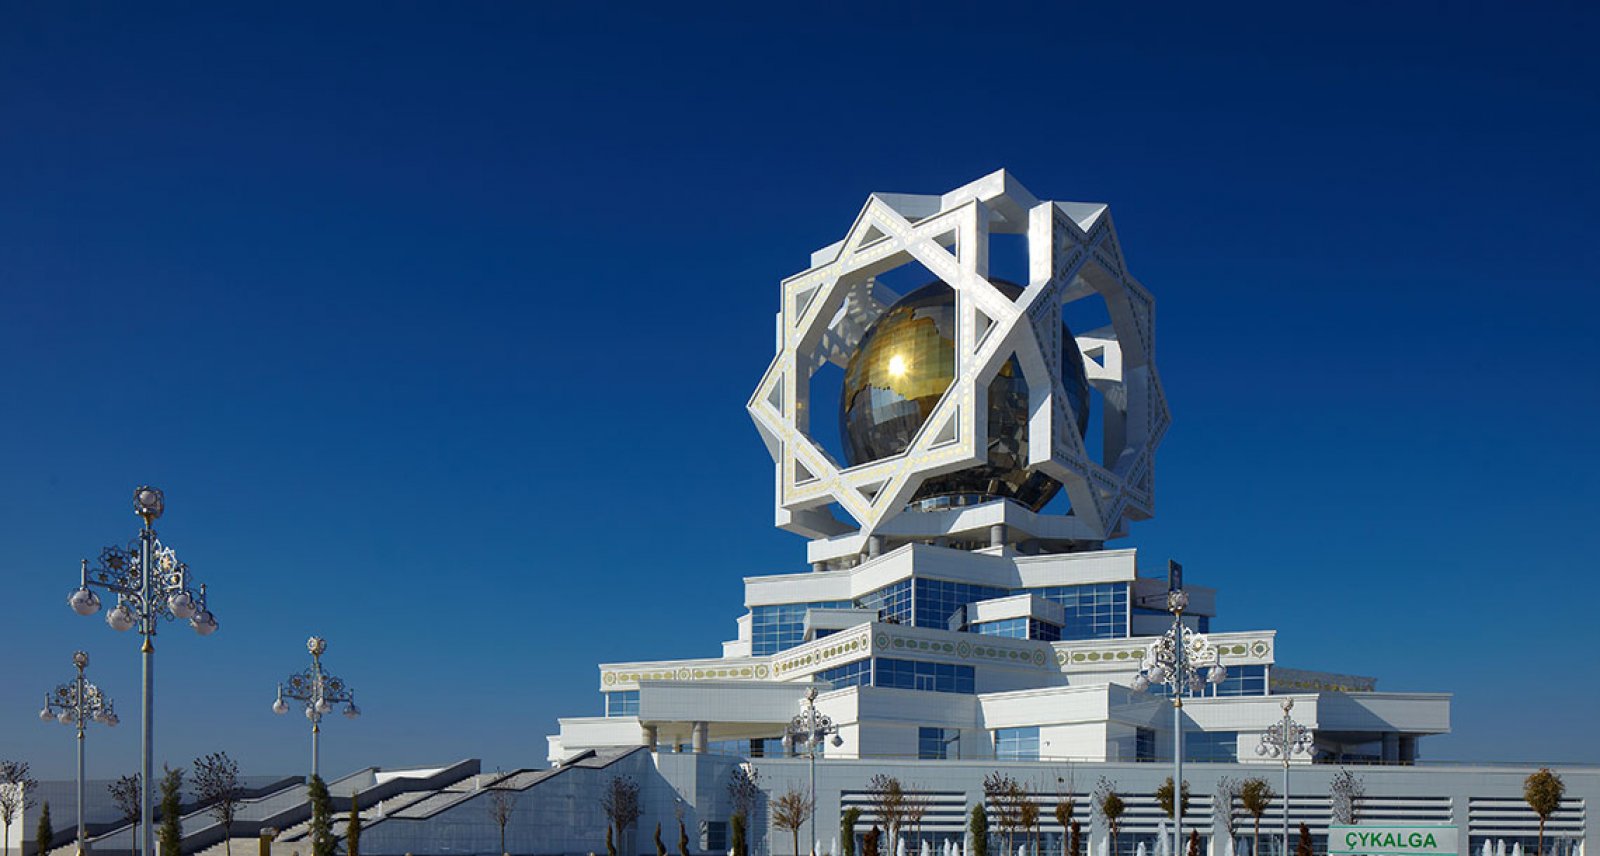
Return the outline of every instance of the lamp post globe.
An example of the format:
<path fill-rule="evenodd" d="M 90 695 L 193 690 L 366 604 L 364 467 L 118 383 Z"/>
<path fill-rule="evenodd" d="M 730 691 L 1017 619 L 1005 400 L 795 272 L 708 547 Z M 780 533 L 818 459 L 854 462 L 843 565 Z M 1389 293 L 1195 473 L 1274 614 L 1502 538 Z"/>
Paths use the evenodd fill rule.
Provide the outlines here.
<path fill-rule="evenodd" d="M 288 699 L 303 703 L 304 715 L 311 724 L 311 771 L 309 778 L 319 775 L 321 722 L 336 704 L 344 704 L 343 716 L 353 720 L 361 714 L 355 703 L 353 690 L 343 679 L 330 674 L 324 670 L 320 659 L 329 646 L 325 638 L 313 635 L 306 641 L 306 650 L 311 656 L 310 668 L 291 675 L 277 687 L 277 697 L 272 707 L 274 713 L 283 714 L 289 710 Z"/>
<path fill-rule="evenodd" d="M 175 552 L 160 541 L 151 525 L 164 514 L 164 493 L 151 485 L 141 485 L 133 491 L 133 511 L 144 523 L 132 545 L 104 547 L 92 572 L 87 558 L 80 563 L 80 585 L 69 595 L 68 604 L 76 614 L 87 616 L 98 612 L 101 598 L 91 589 L 102 589 L 116 596 L 116 605 L 105 614 L 106 625 L 119 632 L 137 629 L 141 638 L 141 769 L 139 779 L 139 852 L 145 856 L 153 856 L 151 789 L 153 775 L 154 639 L 160 622 L 187 619 L 200 636 L 208 635 L 217 629 L 216 620 L 207 609 L 205 585 L 195 592 L 187 565 L 177 559 Z M 118 721 L 113 711 L 96 720 L 112 725 Z M 80 711 L 73 717 L 81 729 L 86 716 Z"/>

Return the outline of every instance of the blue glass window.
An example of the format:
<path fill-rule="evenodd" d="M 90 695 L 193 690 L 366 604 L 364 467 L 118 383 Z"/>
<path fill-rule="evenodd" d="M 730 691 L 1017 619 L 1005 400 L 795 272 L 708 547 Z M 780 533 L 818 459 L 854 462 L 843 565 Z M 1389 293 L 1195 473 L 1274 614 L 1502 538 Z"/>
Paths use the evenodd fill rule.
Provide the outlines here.
<path fill-rule="evenodd" d="M 728 850 L 728 823 L 724 821 L 705 821 L 705 848 L 712 853 L 720 853 Z"/>
<path fill-rule="evenodd" d="M 756 656 L 767 656 L 796 646 L 804 642 L 804 621 L 807 610 L 814 608 L 848 608 L 851 603 L 843 601 L 818 602 L 759 606 L 751 608 L 751 627 L 752 653 Z"/>
<path fill-rule="evenodd" d="M 628 691 L 603 692 L 605 700 L 605 716 L 610 717 L 638 716 L 640 696 L 638 689 Z"/>
<path fill-rule="evenodd" d="M 958 609 L 978 601 L 1010 596 L 1012 592 L 1007 589 L 941 580 L 915 579 L 915 626 L 947 630 L 950 618 Z"/>
<path fill-rule="evenodd" d="M 1156 760 L 1155 731 L 1147 728 L 1137 728 L 1135 736 L 1135 761 L 1146 762 Z"/>
<path fill-rule="evenodd" d="M 1258 696 L 1268 694 L 1267 669 L 1266 665 L 1236 665 L 1227 667 L 1227 675 L 1221 683 L 1207 686 L 1206 695 L 1222 697 L 1233 696 Z"/>
<path fill-rule="evenodd" d="M 948 731 L 940 727 L 919 727 L 919 745 L 918 754 L 919 760 L 943 760 L 947 758 L 947 752 L 948 742 L 956 736 L 954 731 Z"/>
<path fill-rule="evenodd" d="M 903 580 L 863 596 L 856 601 L 860 607 L 878 611 L 880 620 L 903 624 L 911 624 L 913 615 L 912 604 L 912 585 L 910 580 Z"/>
<path fill-rule="evenodd" d="M 995 730 L 996 759 L 1001 760 L 1026 761 L 1035 761 L 1039 759 L 1040 742 L 1038 726 L 1031 727 L 1005 728 Z"/>
<path fill-rule="evenodd" d="M 1065 616 L 1065 622 L 1059 638 L 1067 640 L 1126 638 L 1128 634 L 1129 599 L 1127 583 L 1103 583 L 1072 586 L 1053 586 L 1024 590 L 1018 593 L 1029 593 L 1062 604 Z"/>
<path fill-rule="evenodd" d="M 1017 617 L 994 621 L 977 623 L 970 626 L 970 631 L 985 635 L 1008 638 L 1029 639 L 1044 641 L 1059 641 L 1061 637 L 1061 630 L 1058 626 L 1031 618 Z"/>
<path fill-rule="evenodd" d="M 870 658 L 858 661 L 822 671 L 814 675 L 818 679 L 830 682 L 834 689 L 840 689 L 845 687 L 870 685 L 872 671 Z"/>
<path fill-rule="evenodd" d="M 1238 733 L 1230 731 L 1198 731 L 1192 732 L 1186 731 L 1184 735 L 1184 753 L 1186 761 L 1237 762 Z"/>
<path fill-rule="evenodd" d="M 970 666 L 879 658 L 874 661 L 873 686 L 953 693 L 971 694 L 975 692 L 974 668 Z"/>
<path fill-rule="evenodd" d="M 1204 615 L 1197 615 L 1197 631 L 1204 634 L 1211 632 L 1211 617 Z"/>
<path fill-rule="evenodd" d="M 1021 617 L 973 624 L 971 629 L 979 634 L 999 637 L 1021 639 L 1028 638 L 1028 619 Z"/>

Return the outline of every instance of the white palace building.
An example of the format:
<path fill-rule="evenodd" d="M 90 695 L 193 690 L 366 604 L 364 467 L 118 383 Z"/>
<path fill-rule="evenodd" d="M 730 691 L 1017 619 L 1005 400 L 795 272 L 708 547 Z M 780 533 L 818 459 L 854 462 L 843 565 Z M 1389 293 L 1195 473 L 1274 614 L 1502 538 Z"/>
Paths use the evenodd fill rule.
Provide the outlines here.
<path fill-rule="evenodd" d="M 1343 768 L 1361 779 L 1360 823 L 1453 825 L 1461 852 L 1499 843 L 1532 851 L 1539 822 L 1521 796 L 1530 767 L 1427 763 L 1428 737 L 1450 731 L 1450 695 L 1391 688 L 1370 677 L 1305 670 L 1280 653 L 1273 629 L 1215 631 L 1216 591 L 1179 582 L 1166 566 L 1121 545 L 1131 524 L 1154 514 L 1155 454 L 1170 419 L 1155 359 L 1154 298 L 1131 274 L 1106 205 L 1041 200 L 1002 171 L 941 195 L 871 194 L 841 241 L 814 252 L 806 269 L 782 282 L 774 356 L 747 408 L 774 461 L 776 525 L 809 539 L 798 572 L 744 578 L 746 611 L 714 657 L 602 664 L 597 675 L 604 715 L 563 718 L 547 745 L 548 768 L 489 775 L 467 766 L 408 772 L 360 771 L 333 784 L 338 805 L 362 791 L 365 856 L 500 852 L 488 794 L 510 789 L 518 801 L 505 837 L 511 854 L 605 853 L 601 792 L 616 775 L 640 782 L 644 815 L 618 842 L 623 856 L 653 852 L 656 824 L 674 852 L 681 817 L 695 853 L 728 852 L 731 773 L 752 770 L 769 797 L 750 819 L 756 855 L 790 856 L 791 835 L 773 828 L 768 803 L 782 790 L 815 788 L 816 814 L 799 848 L 836 854 L 844 809 L 863 808 L 858 837 L 878 822 L 867 793 L 873 775 L 890 775 L 928 806 L 910 847 L 961 840 L 986 775 L 999 770 L 1027 786 L 1041 804 L 1041 856 L 1063 852 L 1054 805 L 1070 798 L 1098 855 L 1107 829 L 1090 796 L 1102 779 L 1126 801 L 1116 856 L 1152 847 L 1163 816 L 1153 792 L 1171 773 L 1175 741 L 1172 684 L 1180 685 L 1184 776 L 1193 793 L 1184 826 L 1199 829 L 1208 849 L 1250 824 L 1237 801 L 1216 798 L 1218 779 L 1262 776 L 1281 792 L 1282 762 L 1259 750 L 1289 701 L 1310 742 L 1292 760 L 1290 822 L 1310 825 L 1321 853 L 1332 814 L 1330 779 Z M 1562 766 L 1567 795 L 1546 825 L 1546 854 L 1600 844 L 1587 814 L 1600 800 L 1600 768 Z M 783 738 L 814 692 L 814 710 L 834 726 L 813 756 Z M 297 841 L 295 800 L 262 796 L 278 808 L 279 848 Z M 1181 606 L 1183 666 L 1173 661 L 1174 606 Z M 1278 830 L 1285 804 L 1275 797 L 1261 827 Z"/>

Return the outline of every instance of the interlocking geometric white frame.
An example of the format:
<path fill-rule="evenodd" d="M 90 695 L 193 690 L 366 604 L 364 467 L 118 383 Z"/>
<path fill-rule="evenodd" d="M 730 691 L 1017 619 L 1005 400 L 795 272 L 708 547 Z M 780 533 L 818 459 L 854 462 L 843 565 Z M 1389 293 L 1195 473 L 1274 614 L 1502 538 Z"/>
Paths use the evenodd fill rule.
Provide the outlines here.
<path fill-rule="evenodd" d="M 811 537 L 831 537 L 853 531 L 826 508 L 836 502 L 866 536 L 901 511 L 926 478 L 983 463 L 987 456 L 987 386 L 1015 353 L 1029 389 L 1029 463 L 1062 483 L 1070 499 L 1072 538 L 1099 542 L 1125 534 L 1125 519 L 1147 519 L 1153 512 L 1153 455 L 1171 419 L 1154 364 L 1153 297 L 1127 271 L 1107 206 L 1101 204 L 1039 201 L 1003 170 L 941 196 L 872 193 L 842 242 L 813 253 L 812 268 L 783 281 L 777 354 L 746 407 L 776 464 L 776 526 Z M 827 360 L 843 367 L 869 326 L 897 297 L 875 277 L 916 261 L 954 289 L 957 315 L 956 377 L 908 448 L 898 455 L 845 468 L 808 436 L 810 375 Z M 1093 297 L 1104 301 L 1111 324 L 1103 329 L 1074 332 L 1090 384 L 1101 393 L 1102 455 L 1091 455 L 1080 436 L 1059 374 L 1063 304 Z M 1026 234 L 1029 283 L 1014 302 L 988 281 L 990 233 Z"/>

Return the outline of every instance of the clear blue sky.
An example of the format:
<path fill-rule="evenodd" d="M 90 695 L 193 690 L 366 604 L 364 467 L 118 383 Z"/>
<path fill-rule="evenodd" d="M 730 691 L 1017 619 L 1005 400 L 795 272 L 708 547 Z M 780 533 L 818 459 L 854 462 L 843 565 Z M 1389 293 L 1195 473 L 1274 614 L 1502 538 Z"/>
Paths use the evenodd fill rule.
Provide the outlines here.
<path fill-rule="evenodd" d="M 488 768 L 542 764 L 556 716 L 598 713 L 597 661 L 715 655 L 742 610 L 740 576 L 802 569 L 803 541 L 771 528 L 771 464 L 742 407 L 770 357 L 779 282 L 843 232 L 871 190 L 938 193 L 1004 166 L 1042 197 L 1111 202 L 1134 270 L 1159 298 L 1159 356 L 1176 421 L 1160 455 L 1158 515 L 1129 538 L 1151 570 L 1175 556 L 1194 581 L 1222 588 L 1220 629 L 1278 628 L 1284 664 L 1378 676 L 1381 688 L 1456 691 L 1455 734 L 1423 744 L 1428 757 L 1600 761 L 1593 733 L 1597 531 L 1600 313 L 1600 67 L 1596 13 L 1577 4 L 1335 4 L 1289 13 L 1276 4 L 1077 5 L 869 8 L 848 4 L 772 19 L 751 5 L 579 11 L 541 4 L 281 4 L 254 10 L 36 3 L 0 12 L 0 359 L 7 366 L 0 517 L 9 632 L 0 710 L 0 757 L 26 757 L 48 778 L 70 775 L 70 732 L 34 719 L 42 691 L 68 676 L 75 646 L 120 705 L 124 727 L 93 735 L 91 775 L 130 771 L 137 758 L 137 640 L 67 610 L 79 558 L 135 533 L 129 491 L 146 480 L 168 491 L 161 534 L 211 587 L 222 631 L 205 640 L 175 625 L 158 636 L 159 754 L 173 764 L 224 748 L 252 775 L 305 769 L 306 722 L 269 713 L 275 681 L 305 664 L 304 637 L 327 635 L 329 665 L 356 685 L 368 716 L 326 728 L 325 769 L 483 758 Z"/>

